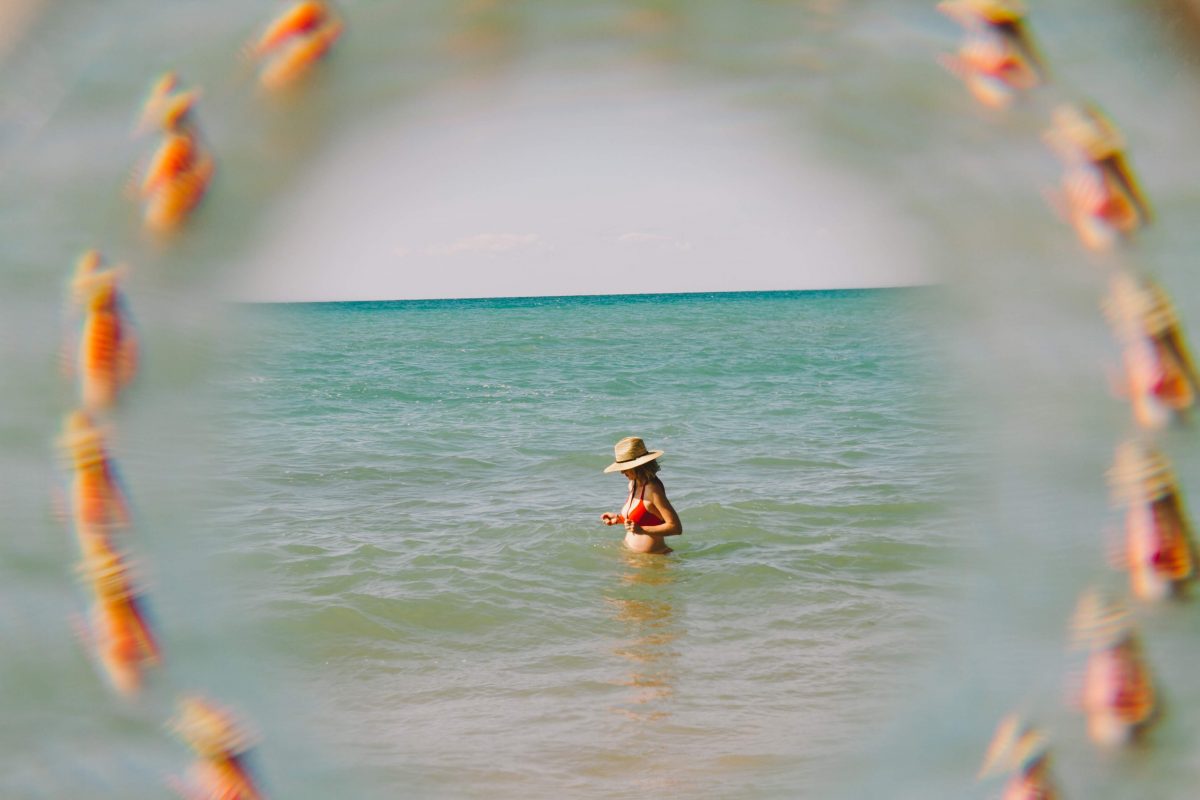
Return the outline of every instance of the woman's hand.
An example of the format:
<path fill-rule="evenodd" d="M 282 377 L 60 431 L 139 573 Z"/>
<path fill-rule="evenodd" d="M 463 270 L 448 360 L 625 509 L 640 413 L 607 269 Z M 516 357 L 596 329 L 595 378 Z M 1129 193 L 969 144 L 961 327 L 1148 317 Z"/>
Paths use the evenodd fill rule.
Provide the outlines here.
<path fill-rule="evenodd" d="M 637 523 L 631 520 L 624 520 L 625 528 L 628 533 L 632 533 L 638 535 L 648 535 L 644 529 Z"/>
<path fill-rule="evenodd" d="M 605 513 L 601 515 L 601 522 L 608 526 L 616 525 L 625 522 L 625 520 L 623 516 L 619 514 Z"/>

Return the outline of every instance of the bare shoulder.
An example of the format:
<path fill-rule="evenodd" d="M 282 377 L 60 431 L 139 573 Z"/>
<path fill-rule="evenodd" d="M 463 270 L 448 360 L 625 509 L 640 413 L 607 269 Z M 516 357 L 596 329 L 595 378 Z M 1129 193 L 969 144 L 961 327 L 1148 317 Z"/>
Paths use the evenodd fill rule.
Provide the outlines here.
<path fill-rule="evenodd" d="M 674 509 L 670 501 L 667 496 L 665 487 L 660 481 L 649 485 L 647 493 L 647 500 L 653 503 L 654 506 L 660 509 L 668 510 L 674 513 Z"/>
<path fill-rule="evenodd" d="M 660 481 L 655 481 L 647 484 L 647 489 L 646 493 L 647 499 L 659 499 L 666 501 L 667 498 L 665 485 Z"/>
<path fill-rule="evenodd" d="M 663 535 L 678 535 L 683 533 L 683 526 L 678 514 L 667 497 L 665 486 L 660 482 L 655 482 L 648 493 L 648 499 L 661 518 L 670 526 L 669 530 L 664 532 Z"/>

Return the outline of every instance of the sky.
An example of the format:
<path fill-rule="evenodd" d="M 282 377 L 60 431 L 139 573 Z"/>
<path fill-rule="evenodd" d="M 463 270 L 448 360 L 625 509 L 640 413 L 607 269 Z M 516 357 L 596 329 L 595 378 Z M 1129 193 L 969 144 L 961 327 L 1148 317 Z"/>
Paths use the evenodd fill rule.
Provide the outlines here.
<path fill-rule="evenodd" d="M 921 254 L 922 240 L 913 223 L 889 206 L 886 190 L 817 158 L 803 142 L 785 140 L 768 119 L 710 91 L 671 83 L 657 75 L 633 73 L 565 79 L 537 72 L 440 91 L 433 99 L 377 116 L 343 136 L 270 210 L 261 233 L 227 290 L 232 299 L 248 301 L 374 300 L 850 288 L 930 283 Z"/>

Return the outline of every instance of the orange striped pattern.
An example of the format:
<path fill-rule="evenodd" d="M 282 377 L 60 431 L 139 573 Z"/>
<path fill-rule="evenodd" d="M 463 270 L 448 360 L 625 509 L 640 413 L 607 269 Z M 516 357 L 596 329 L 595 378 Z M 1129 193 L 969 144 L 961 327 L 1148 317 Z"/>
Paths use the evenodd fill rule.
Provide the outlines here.
<path fill-rule="evenodd" d="M 181 701 L 179 714 L 174 724 L 175 731 L 196 751 L 197 759 L 193 765 L 187 782 L 175 781 L 175 788 L 185 798 L 192 800 L 261 800 L 264 796 L 259 790 L 246 762 L 246 755 L 250 745 L 250 737 L 239 726 L 228 711 L 200 698 L 190 697 Z"/>
<path fill-rule="evenodd" d="M 71 520 L 82 552 L 86 555 L 104 545 L 108 534 L 129 524 L 129 511 L 114 465 L 109 457 L 102 432 L 84 411 L 76 411 L 67 418 L 62 444 L 70 463 L 70 500 Z"/>
<path fill-rule="evenodd" d="M 191 135 L 172 133 L 166 136 L 152 157 L 141 183 L 140 192 L 143 197 L 149 197 L 184 174 L 194 169 L 197 161 L 201 156 L 199 145 Z"/>
<path fill-rule="evenodd" d="M 143 687 L 146 670 L 161 663 L 161 652 L 144 609 L 143 597 L 133 584 L 127 560 L 112 547 L 101 546 L 85 556 L 80 568 L 94 595 L 88 635 L 94 655 L 115 689 L 123 695 L 133 695 Z"/>
<path fill-rule="evenodd" d="M 312 0 L 304 0 L 290 8 L 272 22 L 259 38 L 253 49 L 254 55 L 261 56 L 290 39 L 311 33 L 330 21 L 330 11 L 323 3 Z"/>
<path fill-rule="evenodd" d="M 103 281 L 89 294 L 78 349 L 78 374 L 83 405 L 90 409 L 105 409 L 114 405 L 121 391 L 132 381 L 137 369 L 137 339 L 123 310 L 119 289 L 114 281 Z"/>
<path fill-rule="evenodd" d="M 175 73 L 168 73 L 156 81 L 143 106 L 139 129 L 157 126 L 163 137 L 144 169 L 137 187 L 138 194 L 143 203 L 143 223 L 148 230 L 160 234 L 172 232 L 181 225 L 204 197 L 215 170 L 215 161 L 203 146 L 194 118 L 193 109 L 199 94 L 198 90 L 181 91 Z"/>
<path fill-rule="evenodd" d="M 186 167 L 180 168 L 155 184 L 155 188 L 147 195 L 143 210 L 143 220 L 147 229 L 159 233 L 169 233 L 179 227 L 204 197 L 215 171 L 215 162 L 207 153 L 199 152 L 194 142 L 190 142 L 189 158 L 179 164 L 187 163 Z"/>
<path fill-rule="evenodd" d="M 325 3 L 305 0 L 290 9 L 270 24 L 251 50 L 252 54 L 263 62 L 259 77 L 260 85 L 269 90 L 280 90 L 295 83 L 310 71 L 314 64 L 326 55 L 343 31 L 344 24 Z"/>

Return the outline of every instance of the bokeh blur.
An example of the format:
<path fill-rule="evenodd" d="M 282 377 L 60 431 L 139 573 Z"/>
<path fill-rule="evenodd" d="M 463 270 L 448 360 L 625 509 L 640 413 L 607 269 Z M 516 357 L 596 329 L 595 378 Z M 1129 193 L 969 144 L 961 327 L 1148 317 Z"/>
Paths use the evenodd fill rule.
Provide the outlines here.
<path fill-rule="evenodd" d="M 1197 13 L 1191 1 L 1065 0 L 1027 4 L 1025 26 L 1046 74 L 990 106 L 1006 66 L 932 2 L 877 0 L 339 2 L 329 15 L 305 10 L 270 34 L 286 3 L 17 2 L 0 6 L 0 236 L 3 247 L 0 473 L 8 508 L 0 560 L 0 682 L 5 688 L 0 795 L 15 797 L 161 797 L 195 757 L 167 728 L 181 698 L 197 693 L 251 723 L 255 772 L 237 791 L 287 797 L 615 797 L 658 792 L 697 797 L 990 797 L 999 785 L 975 779 L 998 722 L 1015 710 L 1045 739 L 1063 797 L 1191 797 L 1200 775 L 1200 691 L 1190 677 L 1200 649 L 1180 563 L 1192 564 L 1186 504 L 1200 482 L 1200 453 L 1179 397 L 1196 388 L 1185 337 L 1200 324 Z M 689 338 L 697 393 L 730 388 L 694 364 L 708 357 L 732 375 L 754 358 L 720 340 L 776 349 L 794 335 L 823 349 L 771 356 L 796 371 L 821 362 L 810 383 L 764 369 L 733 406 L 740 430 L 691 430 L 685 413 L 664 411 L 689 540 L 666 569 L 627 561 L 611 549 L 553 549 L 561 563 L 503 538 L 472 489 L 496 487 L 504 510 L 567 518 L 574 543 L 602 535 L 576 522 L 618 492 L 577 452 L 610 446 L 594 398 L 638 390 L 619 381 L 580 401 L 578 442 L 556 417 L 552 456 L 514 444 L 531 473 L 578 497 L 524 495 L 473 442 L 454 440 L 456 472 L 325 470 L 333 445 L 421 441 L 405 424 L 422 421 L 448 439 L 483 422 L 433 413 L 460 390 L 434 362 L 390 376 L 403 387 L 366 421 L 336 390 L 344 368 L 319 345 L 379 330 L 343 317 L 251 319 L 229 301 L 846 288 L 930 284 L 895 303 L 876 298 L 818 307 L 793 328 L 789 303 L 709 318 L 701 307 L 664 311 L 660 339 Z M 495 330 L 542 331 L 532 310 L 407 318 L 372 353 L 416 348 L 484 374 Z M 1126 599 L 1139 663 L 1152 674 L 1153 727 L 1140 669 L 1096 665 L 1127 639 L 1070 649 L 1072 613 L 1088 590 Z M 1092 154 L 1046 145 L 1064 107 L 1095 108 L 1120 132 L 1120 146 Z M 1131 678 L 1147 730 L 1133 750 L 1096 745 L 1092 717 L 1126 686 Z M 426 515 L 470 518 L 471 547 L 439 535 L 404 549 L 413 520 L 378 497 L 422 498 L 450 486 Z M 204 797 L 241 778 L 241 748 L 227 748 L 172 785 Z M 795 422 L 811 390 L 811 419 L 896 424 L 834 456 L 830 429 Z M 135 137 L 146 100 L 165 73 L 188 126 L 160 121 Z M 1132 439 L 1155 461 L 1113 501 L 1114 451 Z M 119 269 L 78 299 L 77 259 L 94 248 Z M 716 453 L 696 464 L 707 434 L 744 447 L 732 479 Z M 1150 298 L 1112 322 L 1112 299 L 1129 276 Z M 579 352 L 615 360 L 622 341 L 588 335 Z M 527 408 L 481 378 L 505 414 L 494 436 Z M 956 53 L 984 76 L 976 92 L 945 61 Z M 355 515 L 376 501 L 410 529 Z M 837 500 L 844 476 L 861 478 L 854 503 Z M 591 364 L 577 355 L 562 367 L 585 382 Z M 390 422 L 410 390 L 425 406 Z M 504 646 L 549 641 L 528 661 Z"/>

